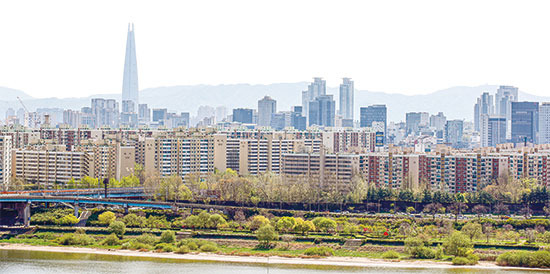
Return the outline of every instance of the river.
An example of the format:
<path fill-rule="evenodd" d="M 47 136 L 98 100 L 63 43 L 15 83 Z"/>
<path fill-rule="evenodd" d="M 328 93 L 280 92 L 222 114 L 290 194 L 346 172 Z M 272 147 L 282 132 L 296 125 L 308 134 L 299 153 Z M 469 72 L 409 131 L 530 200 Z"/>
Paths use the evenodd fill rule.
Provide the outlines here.
<path fill-rule="evenodd" d="M 50 252 L 18 250 L 0 250 L 0 273 L 20 274 L 37 273 L 76 273 L 80 274 L 89 273 L 157 273 L 161 274 L 180 273 L 221 274 L 219 273 L 248 274 L 264 273 L 275 274 L 308 274 L 341 273 L 421 273 L 425 274 L 442 273 L 499 273 L 504 272 L 509 274 L 522 273 L 538 273 L 538 271 L 521 271 L 515 270 L 505 271 L 501 270 L 451 269 L 438 269 L 428 268 L 424 269 L 412 268 L 351 268 L 310 266 L 304 267 L 284 265 L 257 265 L 234 263 L 210 263 L 169 259 L 136 257 L 114 256 L 95 254 Z"/>

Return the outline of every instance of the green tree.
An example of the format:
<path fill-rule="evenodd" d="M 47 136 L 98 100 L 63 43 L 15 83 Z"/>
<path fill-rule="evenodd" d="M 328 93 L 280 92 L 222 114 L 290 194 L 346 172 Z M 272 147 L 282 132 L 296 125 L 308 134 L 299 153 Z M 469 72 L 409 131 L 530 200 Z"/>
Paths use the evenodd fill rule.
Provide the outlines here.
<path fill-rule="evenodd" d="M 220 225 L 226 224 L 226 220 L 219 214 L 212 214 L 209 218 L 207 222 L 207 226 L 210 228 L 217 228 L 219 224 Z"/>
<path fill-rule="evenodd" d="M 270 225 L 264 225 L 257 230 L 256 233 L 257 238 L 260 243 L 266 245 L 264 246 L 269 246 L 270 242 L 278 240 L 279 237 L 277 233 L 274 228 Z"/>
<path fill-rule="evenodd" d="M 474 246 L 467 236 L 460 232 L 455 231 L 446 239 L 443 245 L 444 251 L 445 254 L 455 256 L 460 256 L 464 257 L 467 256 L 468 251 Z"/>
<path fill-rule="evenodd" d="M 98 216 L 98 220 L 100 224 L 106 225 L 110 225 L 114 220 L 115 222 L 116 217 L 114 213 L 110 211 L 105 211 Z"/>
<path fill-rule="evenodd" d="M 295 231 L 299 232 L 303 235 L 310 231 L 314 231 L 315 230 L 315 226 L 312 221 L 308 221 L 304 220 L 301 218 L 296 218 L 296 223 L 294 227 Z"/>
<path fill-rule="evenodd" d="M 483 230 L 481 224 L 473 222 L 468 222 L 462 227 L 461 231 L 462 233 L 470 238 L 470 241 L 474 241 L 473 240 L 478 238 L 482 236 Z"/>
<path fill-rule="evenodd" d="M 109 232 L 116 234 L 119 238 L 122 238 L 126 231 L 126 225 L 121 221 L 115 221 L 111 222 L 108 228 Z"/>
<path fill-rule="evenodd" d="M 256 230 L 266 225 L 270 224 L 270 220 L 265 217 L 261 215 L 257 215 L 253 217 L 251 223 L 250 221 L 249 229 L 252 230 Z"/>
<path fill-rule="evenodd" d="M 280 231 L 284 231 L 286 232 L 294 230 L 294 228 L 296 224 L 296 219 L 293 217 L 283 217 L 279 219 L 276 224 L 276 228 Z"/>

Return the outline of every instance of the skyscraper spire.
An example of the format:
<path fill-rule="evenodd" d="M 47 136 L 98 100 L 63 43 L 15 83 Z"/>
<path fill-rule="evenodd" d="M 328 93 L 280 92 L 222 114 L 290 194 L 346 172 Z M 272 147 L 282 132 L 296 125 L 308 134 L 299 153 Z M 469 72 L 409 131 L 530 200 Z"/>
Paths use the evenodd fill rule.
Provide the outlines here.
<path fill-rule="evenodd" d="M 139 102 L 138 86 L 138 82 L 137 63 L 135 46 L 134 27 L 133 23 L 128 23 L 128 29 L 125 60 L 124 69 L 123 79 L 122 96 L 122 101 L 123 107 L 127 106 L 126 112 L 136 113 Z M 130 103 L 126 101 L 132 101 Z"/>

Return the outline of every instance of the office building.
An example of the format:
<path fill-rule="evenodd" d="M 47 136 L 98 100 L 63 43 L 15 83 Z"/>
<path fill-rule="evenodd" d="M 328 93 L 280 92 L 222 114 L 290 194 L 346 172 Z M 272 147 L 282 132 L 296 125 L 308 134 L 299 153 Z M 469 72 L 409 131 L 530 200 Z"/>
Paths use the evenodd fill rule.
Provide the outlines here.
<path fill-rule="evenodd" d="M 421 128 L 426 127 L 429 123 L 429 114 L 425 112 L 409 112 L 411 113 L 406 113 L 406 130 L 407 134 L 417 134 L 419 133 Z"/>
<path fill-rule="evenodd" d="M 98 128 L 103 127 L 117 128 L 119 124 L 119 106 L 115 99 L 92 98 L 91 101 L 91 109 L 92 115 L 95 119 L 94 123 L 94 127 Z"/>
<path fill-rule="evenodd" d="M 539 105 L 539 144 L 550 144 L 550 103 L 548 102 L 544 102 Z"/>
<path fill-rule="evenodd" d="M 387 110 L 386 105 L 373 105 L 366 107 L 360 107 L 360 127 L 372 127 L 374 122 L 380 122 L 384 124 L 384 134 L 387 130 Z"/>
<path fill-rule="evenodd" d="M 309 107 L 309 103 L 315 100 L 318 96 L 322 96 L 326 95 L 326 81 L 321 78 L 314 78 L 314 82 L 309 85 L 307 90 L 302 92 L 302 102 L 303 114 L 306 118 L 309 124 L 309 112 L 310 114 Z"/>
<path fill-rule="evenodd" d="M 313 101 L 309 102 L 309 125 L 315 125 L 329 127 L 333 127 L 335 120 L 335 102 L 332 95 L 323 95 L 316 97 Z"/>
<path fill-rule="evenodd" d="M 514 143 L 537 143 L 538 123 L 539 116 L 538 109 L 539 105 L 538 102 L 511 102 L 511 141 Z"/>
<path fill-rule="evenodd" d="M 477 100 L 477 102 L 474 107 L 474 126 L 476 131 L 480 131 L 480 124 L 482 115 L 493 115 L 494 111 L 493 96 L 488 93 L 489 92 L 484 92 Z"/>
<path fill-rule="evenodd" d="M 166 108 L 160 108 L 158 109 L 153 109 L 152 114 L 152 122 L 157 123 L 160 125 L 164 125 L 165 122 L 168 118 L 168 112 Z"/>
<path fill-rule="evenodd" d="M 432 127 L 437 131 L 443 131 L 445 127 L 446 123 L 446 116 L 442 113 L 444 112 L 440 112 L 436 115 L 431 115 L 430 118 L 430 127 Z"/>
<path fill-rule="evenodd" d="M 451 146 L 456 148 L 461 146 L 463 142 L 462 140 L 463 134 L 463 128 L 464 128 L 462 120 L 450 120 L 446 122 L 445 131 L 446 142 Z"/>
<path fill-rule="evenodd" d="M 480 128 L 481 136 L 480 134 L 481 142 L 481 147 L 495 147 L 496 145 L 506 143 L 506 118 L 497 116 L 491 116 L 487 114 L 481 115 Z"/>
<path fill-rule="evenodd" d="M 238 108 L 237 109 L 233 109 L 233 122 L 237 122 L 245 124 L 249 124 L 253 123 L 253 111 L 252 109 Z"/>
<path fill-rule="evenodd" d="M 341 119 L 349 120 L 353 121 L 354 115 L 354 82 L 349 78 L 343 78 L 343 82 L 340 86 L 339 91 L 339 115 L 343 118 Z"/>
<path fill-rule="evenodd" d="M 151 110 L 148 106 L 147 104 L 139 104 L 138 109 L 138 119 L 139 123 L 147 124 L 147 123 L 151 122 Z"/>
<path fill-rule="evenodd" d="M 134 27 L 133 23 L 128 26 L 126 50 L 123 78 L 122 97 L 122 101 L 129 101 L 133 102 L 127 106 L 130 107 L 123 112 L 133 113 L 137 113 L 137 108 L 139 104 L 137 62 L 135 44 Z"/>
<path fill-rule="evenodd" d="M 277 101 L 268 96 L 265 96 L 265 97 L 258 101 L 258 126 L 263 127 L 269 127 L 271 124 L 271 120 L 272 114 L 276 113 L 277 111 L 276 102 Z"/>
<path fill-rule="evenodd" d="M 303 116 L 302 106 L 295 106 L 292 108 L 291 115 L 291 120 L 290 124 L 294 129 L 302 131 L 306 130 L 307 126 L 307 120 L 305 116 Z"/>
<path fill-rule="evenodd" d="M 518 102 L 519 98 L 518 97 L 518 88 L 511 86 L 500 86 L 497 91 L 495 95 L 495 114 L 506 118 L 507 124 L 507 128 L 506 139 L 512 139 L 511 134 L 511 106 L 512 102 Z"/>

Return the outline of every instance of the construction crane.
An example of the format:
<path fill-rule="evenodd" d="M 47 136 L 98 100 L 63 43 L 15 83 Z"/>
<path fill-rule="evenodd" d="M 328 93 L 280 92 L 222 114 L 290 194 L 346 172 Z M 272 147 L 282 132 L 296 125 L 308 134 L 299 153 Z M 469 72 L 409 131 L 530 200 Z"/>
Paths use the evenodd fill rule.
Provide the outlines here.
<path fill-rule="evenodd" d="M 20 97 L 18 95 L 17 98 L 18 99 L 20 103 L 23 107 L 26 113 L 28 114 L 29 112 L 27 108 L 24 104 Z"/>

